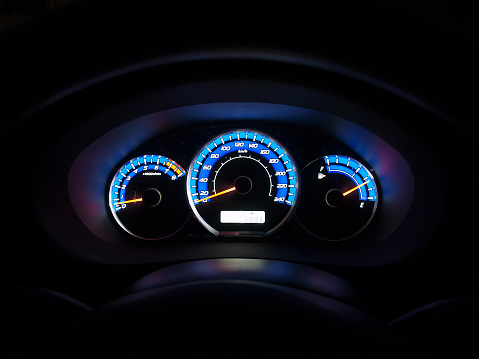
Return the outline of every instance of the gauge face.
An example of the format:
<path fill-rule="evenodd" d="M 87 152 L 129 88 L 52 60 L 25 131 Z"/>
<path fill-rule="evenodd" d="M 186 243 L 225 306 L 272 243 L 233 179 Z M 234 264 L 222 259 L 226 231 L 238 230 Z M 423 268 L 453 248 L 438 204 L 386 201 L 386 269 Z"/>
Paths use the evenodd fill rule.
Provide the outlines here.
<path fill-rule="evenodd" d="M 316 237 L 328 240 L 341 240 L 351 238 L 363 230 L 370 222 L 373 217 L 377 207 L 378 199 L 377 189 L 374 178 L 367 168 L 358 161 L 346 156 L 338 155 L 321 157 L 307 165 L 301 173 L 302 181 L 302 201 L 296 212 L 296 217 L 306 230 Z"/>
<path fill-rule="evenodd" d="M 216 235 L 241 235 L 264 236 L 270 234 L 290 218 L 296 205 L 299 193 L 299 182 L 293 158 L 279 142 L 268 135 L 250 130 L 239 130 L 222 134 L 213 139 L 200 149 L 194 157 L 189 169 L 187 181 L 188 200 L 194 214 L 203 226 Z"/>
<path fill-rule="evenodd" d="M 110 186 L 109 201 L 111 212 L 118 223 L 126 232 L 143 239 L 159 239 L 168 237 L 180 229 L 186 222 L 188 215 L 188 206 L 184 194 L 184 180 L 186 173 L 182 167 L 169 158 L 159 155 L 144 155 L 133 159 L 124 164 L 115 175 Z"/>

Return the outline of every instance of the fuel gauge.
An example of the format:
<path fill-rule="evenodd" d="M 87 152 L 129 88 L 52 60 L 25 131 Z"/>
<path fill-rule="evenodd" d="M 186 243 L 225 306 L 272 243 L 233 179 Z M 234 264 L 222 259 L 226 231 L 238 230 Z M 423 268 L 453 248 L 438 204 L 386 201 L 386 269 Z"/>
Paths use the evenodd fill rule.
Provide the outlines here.
<path fill-rule="evenodd" d="M 331 155 L 319 158 L 309 164 L 302 170 L 301 175 L 303 191 L 299 205 L 296 211 L 296 217 L 306 231 L 316 237 L 327 240 L 343 240 L 353 237 L 363 230 L 371 221 L 375 213 L 378 202 L 378 196 L 376 184 L 373 176 L 367 168 L 357 160 L 341 155 Z"/>

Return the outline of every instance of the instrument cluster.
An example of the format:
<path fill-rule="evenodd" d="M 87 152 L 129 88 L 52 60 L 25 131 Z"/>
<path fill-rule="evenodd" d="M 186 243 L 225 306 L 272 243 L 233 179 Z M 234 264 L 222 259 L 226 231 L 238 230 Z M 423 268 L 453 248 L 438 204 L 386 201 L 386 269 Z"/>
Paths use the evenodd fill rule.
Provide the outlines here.
<path fill-rule="evenodd" d="M 161 110 L 132 118 L 114 109 L 98 115 L 53 147 L 40 164 L 41 172 L 37 179 L 40 185 L 35 201 L 41 208 L 42 221 L 51 232 L 52 238 L 76 253 L 102 262 L 133 263 L 243 256 L 337 264 L 386 263 L 415 251 L 429 238 L 425 230 L 434 226 L 421 226 L 415 213 L 439 210 L 428 200 L 416 202 L 416 185 L 423 186 L 421 180 L 435 163 L 416 145 L 411 156 L 407 149 L 401 153 L 383 138 L 355 122 L 319 111 L 288 105 L 253 102 L 190 105 Z M 370 117 L 376 124 L 384 123 L 383 119 Z M 64 208 L 60 215 L 49 208 Z"/>
<path fill-rule="evenodd" d="M 268 237 L 279 231 L 289 221 L 293 221 L 298 232 L 321 240 L 338 241 L 353 238 L 363 231 L 373 219 L 380 202 L 379 186 L 380 180 L 373 175 L 374 169 L 356 153 L 323 135 L 289 130 L 281 126 L 265 126 L 275 131 L 275 136 L 252 127 L 224 130 L 214 125 L 184 132 L 174 133 L 165 138 L 158 138 L 137 149 L 125 160 L 121 162 L 106 187 L 109 208 L 117 226 L 132 236 L 145 240 L 162 240 L 178 234 L 190 218 L 190 213 L 206 230 L 219 237 Z"/>

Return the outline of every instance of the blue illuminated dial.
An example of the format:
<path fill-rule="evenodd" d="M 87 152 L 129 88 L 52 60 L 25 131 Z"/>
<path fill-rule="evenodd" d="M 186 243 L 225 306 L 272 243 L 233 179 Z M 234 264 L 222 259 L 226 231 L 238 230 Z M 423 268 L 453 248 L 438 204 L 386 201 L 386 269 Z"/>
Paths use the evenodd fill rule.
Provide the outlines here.
<path fill-rule="evenodd" d="M 114 176 L 110 186 L 109 197 L 110 210 L 118 224 L 127 232 L 137 237 L 145 239 L 159 239 L 167 237 L 183 226 L 187 219 L 184 214 L 187 213 L 187 204 L 184 198 L 184 179 L 187 173 L 178 163 L 164 156 L 148 154 L 134 158 L 123 164 Z"/>
<path fill-rule="evenodd" d="M 351 194 L 356 190 L 359 201 L 367 201 L 376 202 L 377 196 L 377 192 L 374 178 L 367 168 L 357 161 L 349 157 L 337 155 L 332 156 L 324 156 L 323 160 L 325 163 L 327 172 L 331 174 L 337 173 L 349 177 L 355 186 L 350 190 L 346 191 L 347 195 Z"/>
<path fill-rule="evenodd" d="M 319 158 L 307 165 L 301 172 L 303 184 L 303 198 L 296 214 L 298 220 L 308 232 L 319 238 L 330 240 L 341 240 L 350 238 L 360 233 L 371 221 L 375 213 L 378 203 L 378 192 L 375 180 L 370 171 L 360 162 L 350 157 L 342 155 L 330 155 Z"/>
<path fill-rule="evenodd" d="M 216 235 L 268 235 L 281 226 L 293 214 L 299 193 L 299 180 L 293 158 L 279 142 L 268 135 L 252 130 L 238 130 L 221 134 L 211 140 L 195 155 L 188 172 L 187 184 L 188 200 L 195 216 L 208 230 Z"/>

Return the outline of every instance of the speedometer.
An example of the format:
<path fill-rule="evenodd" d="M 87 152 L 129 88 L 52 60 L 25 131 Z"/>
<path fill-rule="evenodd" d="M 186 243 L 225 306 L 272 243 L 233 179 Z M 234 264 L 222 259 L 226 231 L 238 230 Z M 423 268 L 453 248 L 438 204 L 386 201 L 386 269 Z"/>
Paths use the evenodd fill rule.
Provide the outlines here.
<path fill-rule="evenodd" d="M 214 234 L 222 236 L 235 235 L 265 236 L 271 234 L 290 218 L 296 206 L 299 194 L 299 180 L 295 163 L 288 151 L 275 139 L 268 135 L 252 130 L 239 130 L 221 134 L 206 143 L 193 158 L 188 173 L 187 184 L 188 200 L 194 214 L 203 226 Z"/>

